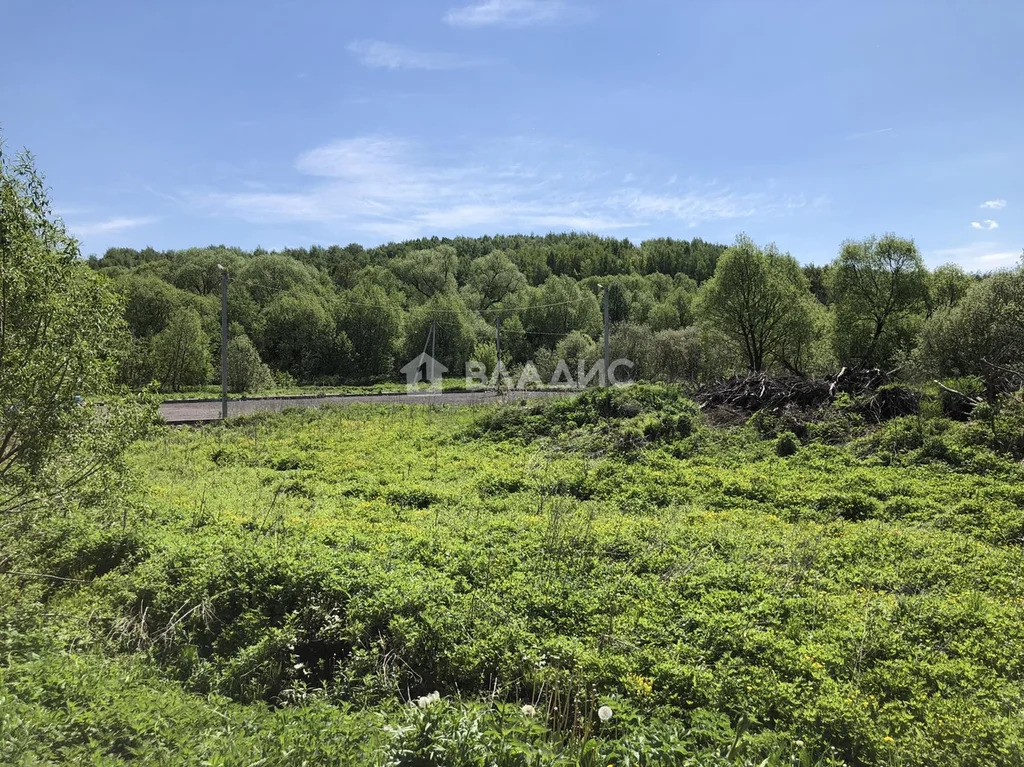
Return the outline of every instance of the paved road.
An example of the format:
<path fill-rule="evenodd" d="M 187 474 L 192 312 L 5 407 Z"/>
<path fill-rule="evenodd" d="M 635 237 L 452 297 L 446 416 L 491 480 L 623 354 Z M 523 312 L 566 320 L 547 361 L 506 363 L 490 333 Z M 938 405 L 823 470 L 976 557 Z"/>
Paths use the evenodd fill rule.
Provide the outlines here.
<path fill-rule="evenodd" d="M 296 407 L 319 407 L 325 405 L 344 405 L 358 403 L 413 405 L 470 405 L 505 402 L 518 399 L 530 399 L 565 395 L 572 392 L 545 391 L 511 392 L 502 395 L 486 392 L 454 392 L 439 394 L 415 394 L 335 395 L 245 399 L 229 401 L 229 417 L 261 411 L 276 411 Z M 199 423 L 219 420 L 221 415 L 221 401 L 202 400 L 186 402 L 165 402 L 160 405 L 160 413 L 168 424 Z"/>

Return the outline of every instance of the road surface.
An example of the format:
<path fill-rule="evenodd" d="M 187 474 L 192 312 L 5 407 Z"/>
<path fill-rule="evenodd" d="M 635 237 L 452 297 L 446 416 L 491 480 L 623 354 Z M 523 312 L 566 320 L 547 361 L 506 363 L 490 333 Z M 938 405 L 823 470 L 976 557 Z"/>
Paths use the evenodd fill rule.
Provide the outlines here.
<path fill-rule="evenodd" d="M 573 392 L 559 391 L 538 391 L 510 392 L 499 395 L 492 391 L 475 392 L 454 392 L 435 394 L 422 393 L 418 394 L 335 395 L 255 398 L 229 400 L 228 413 L 230 417 L 262 411 L 279 411 L 287 408 L 302 407 L 319 407 L 325 405 L 345 405 L 357 403 L 410 405 L 471 405 L 506 402 L 513 400 L 563 396 Z M 221 416 L 221 400 L 195 400 L 184 402 L 165 402 L 160 405 L 160 414 L 168 424 L 194 424 L 219 420 Z"/>

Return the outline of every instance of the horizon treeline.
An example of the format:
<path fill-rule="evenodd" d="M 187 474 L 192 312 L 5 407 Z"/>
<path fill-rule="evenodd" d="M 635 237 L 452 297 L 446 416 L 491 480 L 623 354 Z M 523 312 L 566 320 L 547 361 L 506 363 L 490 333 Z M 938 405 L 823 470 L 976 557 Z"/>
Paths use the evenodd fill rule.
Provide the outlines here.
<path fill-rule="evenodd" d="M 907 378 L 972 376 L 991 382 L 1002 367 L 1017 367 L 1024 356 L 1024 270 L 971 275 L 952 263 L 927 270 L 913 241 L 890 234 L 841 243 L 831 264 L 803 266 L 773 245 L 760 246 L 742 234 L 729 246 L 700 240 L 651 239 L 636 245 L 627 240 L 573 233 L 418 239 L 367 249 L 357 245 L 246 251 L 226 245 L 166 251 L 112 248 L 87 263 L 110 278 L 123 297 L 133 345 L 119 372 L 121 382 L 138 388 L 156 380 L 164 391 L 179 391 L 213 383 L 220 342 L 220 266 L 229 272 L 229 384 L 235 392 L 296 384 L 365 384 L 398 379 L 400 367 L 424 350 L 432 326 L 434 355 L 458 376 L 469 359 L 496 364 L 495 327 L 500 320 L 502 363 L 513 372 L 532 360 L 546 380 L 562 358 L 573 371 L 601 360 L 602 292 L 608 289 L 612 356 L 634 361 L 633 377 L 698 384 L 748 370 L 810 375 L 832 372 L 841 366 L 900 369 Z"/>

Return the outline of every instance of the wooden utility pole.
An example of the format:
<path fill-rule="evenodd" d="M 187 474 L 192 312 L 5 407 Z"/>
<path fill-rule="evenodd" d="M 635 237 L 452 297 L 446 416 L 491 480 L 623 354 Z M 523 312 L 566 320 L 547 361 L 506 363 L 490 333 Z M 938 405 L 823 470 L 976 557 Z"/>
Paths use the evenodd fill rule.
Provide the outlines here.
<path fill-rule="evenodd" d="M 221 360 L 222 418 L 226 419 L 228 415 L 228 290 L 228 272 L 222 265 L 218 265 L 221 271 Z"/>
<path fill-rule="evenodd" d="M 610 324 L 609 301 L 609 290 L 608 286 L 603 286 L 603 311 L 604 331 L 603 335 L 604 369 L 604 386 L 611 386 L 610 375 Z"/>
<path fill-rule="evenodd" d="M 496 363 L 494 372 L 496 388 L 500 390 L 501 354 L 500 332 L 501 324 L 501 317 L 499 314 L 496 319 L 495 330 L 496 356 Z"/>

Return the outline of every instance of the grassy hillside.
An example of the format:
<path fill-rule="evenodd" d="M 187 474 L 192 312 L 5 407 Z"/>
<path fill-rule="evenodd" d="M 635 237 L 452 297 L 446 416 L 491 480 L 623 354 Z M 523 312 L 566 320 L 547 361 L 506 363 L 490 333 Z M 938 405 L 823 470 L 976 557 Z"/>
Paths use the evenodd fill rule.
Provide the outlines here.
<path fill-rule="evenodd" d="M 251 417 L 200 430 L 162 429 L 133 451 L 137 481 L 100 517 L 75 512 L 36 521 L 32 536 L 12 522 L 3 531 L 6 573 L 0 583 L 0 761 L 113 763 L 134 758 L 159 763 L 538 765 L 545 764 L 786 764 L 985 765 L 1023 762 L 1024 649 L 1024 471 L 998 438 L 1015 424 L 900 418 L 872 432 L 838 406 L 804 445 L 763 418 L 745 426 L 713 427 L 672 388 L 638 387 L 499 409 L 360 406 Z"/>

